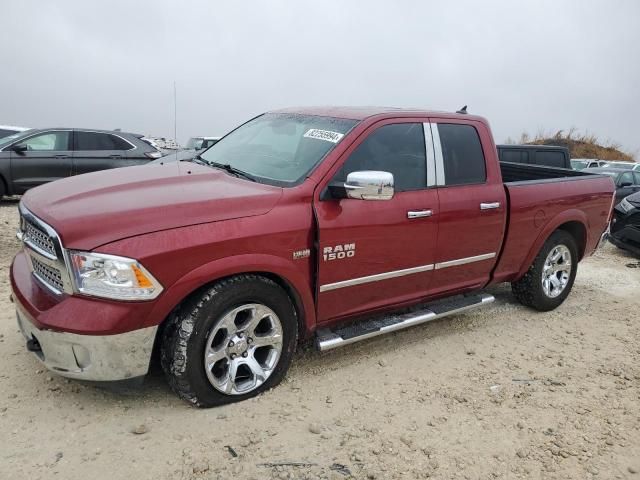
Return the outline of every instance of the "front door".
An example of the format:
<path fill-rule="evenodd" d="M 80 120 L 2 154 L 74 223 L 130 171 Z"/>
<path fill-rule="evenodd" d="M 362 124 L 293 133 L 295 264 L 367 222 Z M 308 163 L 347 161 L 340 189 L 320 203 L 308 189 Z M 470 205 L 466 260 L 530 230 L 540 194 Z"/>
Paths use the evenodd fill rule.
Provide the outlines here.
<path fill-rule="evenodd" d="M 487 283 L 498 258 L 504 234 L 506 218 L 506 196 L 495 155 L 495 151 L 489 130 L 480 122 L 432 119 L 432 128 L 435 150 L 438 191 L 440 202 L 439 229 L 436 259 L 433 281 L 435 286 L 433 293 L 453 292 L 482 287 Z"/>
<path fill-rule="evenodd" d="M 14 193 L 19 194 L 23 193 L 30 188 L 52 181 L 70 176 L 72 171 L 71 148 L 70 144 L 72 135 L 70 130 L 61 130 L 41 132 L 19 142 L 14 146 L 23 147 L 21 151 L 11 150 L 11 172 L 14 188 Z"/>
<path fill-rule="evenodd" d="M 431 147 L 431 135 L 420 119 L 399 119 L 384 121 L 372 126 L 347 150 L 338 162 L 341 166 L 330 181 L 344 182 L 348 173 L 359 171 L 387 171 L 394 175 L 395 191 L 392 200 L 322 199 L 315 202 L 319 233 L 318 298 L 318 322 L 322 324 L 363 311 L 414 300 L 425 296 L 430 284 L 435 256 L 439 207 L 437 189 L 428 187 L 435 184 L 435 179 L 427 174 L 427 156 L 425 146 L 425 130 L 428 146 Z"/>
<path fill-rule="evenodd" d="M 618 185 L 616 189 L 616 204 L 620 202 L 624 198 L 629 195 L 635 193 L 640 190 L 640 174 L 635 172 L 629 171 L 621 174 L 618 179 Z"/>

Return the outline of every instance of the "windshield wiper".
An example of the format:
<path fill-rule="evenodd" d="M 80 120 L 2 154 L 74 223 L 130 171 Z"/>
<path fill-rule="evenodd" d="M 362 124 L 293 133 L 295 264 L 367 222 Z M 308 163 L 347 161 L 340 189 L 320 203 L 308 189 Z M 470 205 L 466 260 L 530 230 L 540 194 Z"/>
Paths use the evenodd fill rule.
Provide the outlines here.
<path fill-rule="evenodd" d="M 250 174 L 234 167 L 229 164 L 225 164 L 217 162 L 210 161 L 205 159 L 198 154 L 193 157 L 182 160 L 192 162 L 221 169 L 233 175 L 247 179 L 254 182 L 259 182 L 256 178 Z"/>
<path fill-rule="evenodd" d="M 233 175 L 241 177 L 257 183 L 257 179 L 252 175 L 248 173 L 234 167 L 229 164 L 225 164 L 211 161 L 207 161 L 199 156 L 195 157 L 204 161 L 208 165 L 213 167 L 222 169 Z"/>

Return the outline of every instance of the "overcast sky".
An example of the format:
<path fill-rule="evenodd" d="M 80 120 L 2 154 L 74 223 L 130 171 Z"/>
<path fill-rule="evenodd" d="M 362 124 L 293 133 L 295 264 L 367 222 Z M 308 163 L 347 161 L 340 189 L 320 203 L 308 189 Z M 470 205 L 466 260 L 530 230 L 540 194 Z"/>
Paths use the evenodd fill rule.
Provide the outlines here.
<path fill-rule="evenodd" d="M 294 105 L 382 105 L 454 110 L 468 103 L 470 112 L 488 117 L 498 142 L 522 133 L 553 132 L 574 127 L 620 143 L 625 150 L 640 156 L 640 0 L 468 1 L 248 1 L 232 2 L 160 0 L 56 1 L 24 0 L 3 2 L 0 33 L 0 123 L 40 127 L 60 126 L 122 129 L 157 136 L 174 136 L 173 83 L 177 84 L 177 139 L 183 143 L 190 135 L 219 135 L 246 119 L 265 110 Z"/>

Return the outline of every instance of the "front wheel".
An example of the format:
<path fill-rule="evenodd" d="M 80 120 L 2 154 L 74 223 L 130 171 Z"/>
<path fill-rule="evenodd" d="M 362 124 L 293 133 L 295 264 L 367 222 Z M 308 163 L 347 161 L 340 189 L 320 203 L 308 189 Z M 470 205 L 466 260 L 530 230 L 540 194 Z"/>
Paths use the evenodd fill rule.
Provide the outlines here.
<path fill-rule="evenodd" d="M 574 239 L 569 233 L 562 230 L 557 230 L 546 241 L 527 272 L 520 280 L 512 283 L 512 291 L 517 300 L 524 305 L 528 306 L 540 311 L 550 311 L 562 304 L 571 291 L 577 271 L 577 264 L 578 260 L 577 247 Z"/>
<path fill-rule="evenodd" d="M 162 365 L 171 388 L 182 398 L 198 406 L 209 407 L 242 400 L 256 395 L 278 384 L 287 372 L 297 342 L 297 322 L 295 310 L 286 292 L 271 280 L 255 275 L 242 275 L 221 281 L 187 301 L 169 320 L 163 335 L 161 353 Z"/>

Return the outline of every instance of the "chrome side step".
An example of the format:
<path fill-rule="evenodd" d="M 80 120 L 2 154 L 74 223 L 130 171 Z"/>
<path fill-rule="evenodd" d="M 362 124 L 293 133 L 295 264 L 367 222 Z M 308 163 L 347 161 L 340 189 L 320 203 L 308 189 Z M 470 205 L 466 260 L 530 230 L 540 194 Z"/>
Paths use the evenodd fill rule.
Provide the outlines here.
<path fill-rule="evenodd" d="M 333 330 L 327 329 L 322 329 L 317 332 L 316 344 L 319 351 L 326 351 L 363 340 L 431 321 L 478 307 L 492 302 L 496 299 L 490 294 L 479 294 L 477 295 L 455 297 L 413 308 L 407 313 L 380 316 L 365 320 Z"/>

